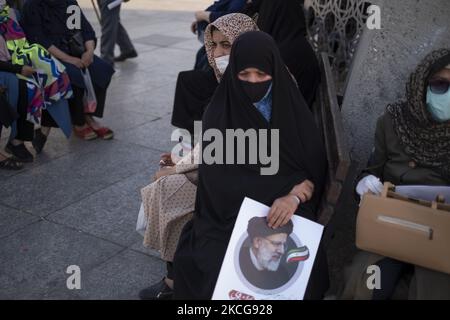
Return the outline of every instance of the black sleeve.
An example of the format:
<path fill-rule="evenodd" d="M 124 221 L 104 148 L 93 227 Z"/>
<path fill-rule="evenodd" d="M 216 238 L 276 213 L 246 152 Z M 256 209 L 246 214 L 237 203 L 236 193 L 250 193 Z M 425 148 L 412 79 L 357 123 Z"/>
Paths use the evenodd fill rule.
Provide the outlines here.
<path fill-rule="evenodd" d="M 9 62 L 1 61 L 0 62 L 0 71 L 12 73 L 16 74 L 20 74 L 22 71 L 22 66 L 20 65 L 16 65 Z"/>

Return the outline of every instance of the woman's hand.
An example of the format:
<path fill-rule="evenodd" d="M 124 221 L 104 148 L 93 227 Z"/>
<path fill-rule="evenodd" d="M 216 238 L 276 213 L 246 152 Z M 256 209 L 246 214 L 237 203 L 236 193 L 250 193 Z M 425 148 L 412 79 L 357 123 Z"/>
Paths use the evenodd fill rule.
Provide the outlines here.
<path fill-rule="evenodd" d="M 86 68 L 90 66 L 93 63 L 94 59 L 94 53 L 90 51 L 87 51 L 82 55 L 81 60 L 82 62 Z"/>
<path fill-rule="evenodd" d="M 80 58 L 70 56 L 70 57 L 65 60 L 66 63 L 69 63 L 76 66 L 76 67 L 80 69 L 84 69 L 85 67 L 85 66 L 83 62 Z"/>
<path fill-rule="evenodd" d="M 379 178 L 373 175 L 369 175 L 360 180 L 356 188 L 357 193 L 362 197 L 365 194 L 370 192 L 376 195 L 380 195 L 383 191 L 383 185 Z"/>
<path fill-rule="evenodd" d="M 291 194 L 295 195 L 300 199 L 301 203 L 304 203 L 310 200 L 311 200 L 312 197 L 314 193 L 314 185 L 311 181 L 307 180 L 305 180 L 305 181 L 298 185 L 297 185 L 292 189 Z"/>
<path fill-rule="evenodd" d="M 209 23 L 210 20 L 210 16 L 211 12 L 207 11 L 199 11 L 195 12 L 195 17 L 198 22 L 205 21 Z"/>
<path fill-rule="evenodd" d="M 163 177 L 175 174 L 176 172 L 175 167 L 164 167 L 157 171 L 154 177 L 154 181 L 156 181 Z"/>
<path fill-rule="evenodd" d="M 21 74 L 22 75 L 26 77 L 31 77 L 36 71 L 35 69 L 29 66 L 26 66 L 26 65 L 22 67 Z"/>
<path fill-rule="evenodd" d="M 160 163 L 160 167 L 170 167 L 175 166 L 175 164 L 172 160 L 172 156 L 171 153 L 165 153 L 161 155 Z"/>
<path fill-rule="evenodd" d="M 194 21 L 191 25 L 191 31 L 193 34 L 197 34 L 197 21 Z"/>
<path fill-rule="evenodd" d="M 269 214 L 267 218 L 269 227 L 276 229 L 285 225 L 289 222 L 297 209 L 299 204 L 297 199 L 292 195 L 288 195 L 283 197 L 276 200 L 273 204 L 270 210 Z"/>

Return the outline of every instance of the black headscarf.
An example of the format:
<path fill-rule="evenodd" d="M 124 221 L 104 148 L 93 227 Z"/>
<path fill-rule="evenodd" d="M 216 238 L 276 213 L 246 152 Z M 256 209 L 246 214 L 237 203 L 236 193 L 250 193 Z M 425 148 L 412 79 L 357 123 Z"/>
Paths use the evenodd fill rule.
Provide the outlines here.
<path fill-rule="evenodd" d="M 203 118 L 203 132 L 212 128 L 220 130 L 225 137 L 225 129 L 278 129 L 280 134 L 279 173 L 272 176 L 262 176 L 260 172 L 262 165 L 224 165 L 216 164 L 210 165 L 200 164 L 199 186 L 197 193 L 196 217 L 194 222 L 197 235 L 204 238 L 210 237 L 227 242 L 231 234 L 239 209 L 244 197 L 248 197 L 271 206 L 274 200 L 288 194 L 294 186 L 309 178 L 315 185 L 315 195 L 312 200 L 300 206 L 299 213 L 305 212 L 314 215 L 323 187 L 326 170 L 326 161 L 324 148 L 311 113 L 296 85 L 289 74 L 273 39 L 264 32 L 249 32 L 240 36 L 233 45 L 230 60 L 230 64 Z M 251 102 L 245 92 L 237 74 L 247 67 L 256 67 L 261 70 L 265 70 L 272 75 L 272 94 L 273 98 L 271 120 L 269 124 Z M 246 155 L 250 147 L 246 144 Z M 209 144 L 204 142 L 203 149 Z"/>
<path fill-rule="evenodd" d="M 68 14 L 67 15 L 67 10 L 68 6 L 76 4 L 76 2 L 72 0 L 71 1 L 65 0 L 40 0 L 40 6 L 43 13 L 42 17 L 45 23 L 48 24 L 54 25 L 56 21 L 62 22 L 66 23 Z"/>
<path fill-rule="evenodd" d="M 306 36 L 306 22 L 304 13 L 301 2 L 297 0 L 260 0 L 255 2 L 255 9 L 258 13 L 258 19 L 257 23 L 260 30 L 264 31 L 270 34 L 278 44 L 290 41 L 299 36 Z"/>
<path fill-rule="evenodd" d="M 270 34 L 276 42 L 280 50 L 283 60 L 296 80 L 301 91 L 308 105 L 312 107 L 316 96 L 316 92 L 320 81 L 320 68 L 314 51 L 305 36 L 306 32 L 306 27 L 304 11 L 300 1 L 296 0 L 254 0 L 246 14 L 258 13 L 258 17 L 257 24 L 260 30 Z"/>

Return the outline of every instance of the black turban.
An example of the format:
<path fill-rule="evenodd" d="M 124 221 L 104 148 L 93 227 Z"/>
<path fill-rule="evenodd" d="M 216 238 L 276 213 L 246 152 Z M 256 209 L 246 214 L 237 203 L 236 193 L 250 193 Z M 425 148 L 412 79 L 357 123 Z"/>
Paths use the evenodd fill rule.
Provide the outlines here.
<path fill-rule="evenodd" d="M 285 225 L 276 229 L 273 229 L 268 226 L 266 217 L 254 217 L 249 221 L 247 230 L 250 239 L 254 239 L 256 237 L 267 237 L 276 234 L 284 233 L 288 235 L 288 236 L 292 233 L 293 229 L 293 224 L 291 220 Z"/>

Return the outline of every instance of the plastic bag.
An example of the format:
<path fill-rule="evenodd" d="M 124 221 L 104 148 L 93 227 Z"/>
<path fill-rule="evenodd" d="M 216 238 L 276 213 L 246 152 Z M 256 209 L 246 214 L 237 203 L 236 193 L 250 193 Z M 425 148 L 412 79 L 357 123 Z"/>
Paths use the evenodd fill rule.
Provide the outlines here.
<path fill-rule="evenodd" d="M 139 212 L 136 227 L 136 231 L 143 236 L 144 236 L 148 225 L 148 220 L 145 214 L 144 207 L 142 203 L 141 204 L 140 210 Z"/>
<path fill-rule="evenodd" d="M 83 70 L 85 71 L 81 70 L 82 75 L 85 85 L 86 88 L 85 93 L 83 98 L 84 110 L 85 113 L 93 113 L 96 111 L 97 105 L 97 101 L 95 92 L 91 79 L 90 74 L 88 69 Z"/>

